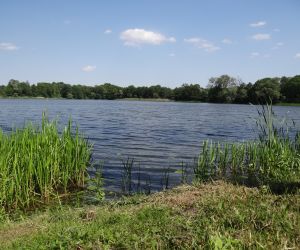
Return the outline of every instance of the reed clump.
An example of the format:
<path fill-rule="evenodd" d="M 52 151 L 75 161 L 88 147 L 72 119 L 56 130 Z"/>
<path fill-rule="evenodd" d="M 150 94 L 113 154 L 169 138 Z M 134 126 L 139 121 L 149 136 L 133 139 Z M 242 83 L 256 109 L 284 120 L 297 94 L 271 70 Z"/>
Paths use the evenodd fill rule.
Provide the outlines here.
<path fill-rule="evenodd" d="M 79 132 L 78 127 L 72 132 L 72 122 L 70 118 L 67 126 L 60 132 L 57 120 L 51 121 L 43 114 L 41 127 L 30 123 L 26 124 L 23 129 L 15 129 L 8 134 L 4 133 L 0 128 L 0 206 L 7 211 L 14 209 L 26 209 L 49 202 L 54 198 L 61 194 L 65 194 L 74 188 L 83 187 L 87 173 L 86 170 L 91 160 L 92 147 L 84 137 Z"/>
<path fill-rule="evenodd" d="M 300 141 L 299 132 L 293 131 L 294 135 L 290 134 L 290 127 L 285 119 L 278 120 L 272 108 L 272 105 L 267 105 L 258 110 L 259 117 L 256 122 L 258 130 L 258 140 L 242 143 L 222 143 L 205 141 L 202 147 L 202 151 L 195 166 L 194 171 L 196 180 L 201 181 L 207 181 L 213 179 L 224 179 L 252 186 L 259 186 L 266 185 L 278 192 L 286 191 L 289 189 L 297 189 L 300 185 Z"/>

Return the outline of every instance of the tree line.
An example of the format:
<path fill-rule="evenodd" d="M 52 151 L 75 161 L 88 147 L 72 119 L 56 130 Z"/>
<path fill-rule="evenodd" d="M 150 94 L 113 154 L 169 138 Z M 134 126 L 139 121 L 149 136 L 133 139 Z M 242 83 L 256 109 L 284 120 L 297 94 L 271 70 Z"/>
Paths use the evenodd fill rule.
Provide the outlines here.
<path fill-rule="evenodd" d="M 32 97 L 55 98 L 78 99 L 110 99 L 108 100 L 127 98 L 137 98 L 168 99 L 178 101 L 192 101 L 222 103 L 262 103 L 272 101 L 273 103 L 286 102 L 300 103 L 300 74 L 293 77 L 285 77 L 265 78 L 258 80 L 254 83 L 245 83 L 240 79 L 232 77 L 228 75 L 220 75 L 222 76 L 210 78 L 206 88 L 201 87 L 199 84 L 184 84 L 173 89 L 159 85 L 136 87 L 132 85 L 126 87 L 122 87 L 108 83 L 94 86 L 76 85 L 72 85 L 61 82 L 54 82 L 50 83 L 44 82 L 40 82 L 36 84 L 32 84 L 12 79 L 5 85 L 0 85 L 0 97 Z"/>

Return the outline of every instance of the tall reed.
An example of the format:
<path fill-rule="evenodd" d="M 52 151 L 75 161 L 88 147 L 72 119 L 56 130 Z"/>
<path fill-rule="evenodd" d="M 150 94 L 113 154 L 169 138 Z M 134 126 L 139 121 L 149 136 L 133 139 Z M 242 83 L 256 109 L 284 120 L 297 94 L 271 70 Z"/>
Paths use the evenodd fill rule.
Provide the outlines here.
<path fill-rule="evenodd" d="M 28 208 L 39 204 L 48 202 L 59 193 L 66 193 L 73 188 L 83 187 L 86 175 L 86 169 L 90 162 L 92 150 L 92 146 L 83 137 L 79 132 L 77 126 L 73 134 L 71 118 L 60 134 L 57 121 L 49 121 L 45 115 L 43 114 L 41 127 L 28 122 L 23 129 L 16 129 L 6 135 L 0 128 L 0 207 L 4 207 L 7 210 L 19 208 Z"/>
<path fill-rule="evenodd" d="M 257 120 L 258 135 L 258 140 L 244 143 L 222 143 L 205 141 L 202 147 L 202 151 L 199 156 L 198 161 L 194 169 L 195 178 L 199 181 L 206 181 L 212 179 L 226 179 L 238 183 L 242 183 L 253 186 L 262 185 L 269 185 L 300 184 L 300 144 L 299 133 L 293 136 L 289 134 L 289 126 L 285 119 L 279 121 L 274 112 L 271 105 L 267 105 L 258 110 L 259 117 Z"/>

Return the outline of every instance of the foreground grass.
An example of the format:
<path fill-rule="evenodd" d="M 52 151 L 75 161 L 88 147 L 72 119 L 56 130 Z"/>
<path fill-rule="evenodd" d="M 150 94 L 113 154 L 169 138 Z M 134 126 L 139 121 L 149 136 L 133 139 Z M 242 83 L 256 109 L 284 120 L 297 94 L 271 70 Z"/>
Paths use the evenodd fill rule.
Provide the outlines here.
<path fill-rule="evenodd" d="M 248 188 L 220 182 L 195 186 L 182 186 L 165 192 L 161 192 L 150 196 L 136 196 L 116 201 L 111 201 L 99 206 L 87 206 L 79 208 L 63 207 L 52 209 L 30 217 L 12 221 L 6 220 L 0 227 L 0 241 L 1 249 L 190 249 L 194 248 L 219 249 L 263 249 L 300 249 L 300 198 L 299 194 L 289 195 L 273 195 L 262 189 Z"/>

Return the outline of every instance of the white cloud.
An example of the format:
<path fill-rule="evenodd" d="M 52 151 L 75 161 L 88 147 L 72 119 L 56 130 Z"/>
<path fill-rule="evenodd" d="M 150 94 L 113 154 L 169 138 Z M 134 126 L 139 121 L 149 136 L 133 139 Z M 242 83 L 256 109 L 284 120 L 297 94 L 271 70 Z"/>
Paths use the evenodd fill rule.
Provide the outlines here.
<path fill-rule="evenodd" d="M 227 44 L 228 44 L 228 45 L 233 43 L 232 40 L 228 39 L 229 38 L 224 38 L 222 41 L 222 43 Z"/>
<path fill-rule="evenodd" d="M 170 53 L 169 56 L 171 57 L 175 57 L 175 53 Z"/>
<path fill-rule="evenodd" d="M 216 51 L 220 49 L 220 47 L 216 46 L 211 42 L 208 41 L 204 39 L 195 37 L 195 38 L 184 39 L 185 42 L 192 44 L 198 48 L 202 49 L 207 52 L 212 52 Z"/>
<path fill-rule="evenodd" d="M 128 29 L 124 31 L 120 34 L 120 39 L 124 41 L 124 45 L 129 46 L 138 46 L 144 44 L 159 45 L 163 43 L 170 42 L 176 42 L 176 39 L 173 37 L 167 37 L 163 34 L 147 30 L 141 29 L 136 29 L 138 28 L 134 29 Z"/>
<path fill-rule="evenodd" d="M 261 55 L 260 54 L 259 52 L 252 52 L 251 54 L 251 58 L 257 57 Z"/>
<path fill-rule="evenodd" d="M 295 58 L 300 59 L 300 53 L 297 53 L 295 56 Z"/>
<path fill-rule="evenodd" d="M 112 32 L 112 30 L 110 29 L 106 29 L 104 32 L 104 34 L 111 34 Z"/>
<path fill-rule="evenodd" d="M 276 28 L 272 30 L 275 32 L 280 32 L 280 29 Z"/>
<path fill-rule="evenodd" d="M 0 50 L 12 51 L 20 49 L 17 47 L 17 46 L 12 43 L 7 42 L 3 42 L 1 43 L 0 44 Z"/>
<path fill-rule="evenodd" d="M 261 27 L 266 25 L 266 22 L 264 21 L 259 21 L 255 23 L 251 23 L 250 26 L 253 27 Z"/>
<path fill-rule="evenodd" d="M 95 70 L 96 68 L 96 66 L 88 65 L 84 66 L 82 69 L 82 71 L 87 72 L 91 72 Z"/>
<path fill-rule="evenodd" d="M 260 41 L 258 40 L 269 40 L 271 39 L 271 35 L 270 34 L 262 33 L 258 33 L 260 34 L 256 34 L 252 36 L 252 39 Z"/>
<path fill-rule="evenodd" d="M 262 58 L 269 58 L 272 56 L 269 54 L 262 54 L 258 52 L 253 52 L 250 54 L 250 58 L 259 58 L 257 57 Z"/>
<path fill-rule="evenodd" d="M 283 46 L 285 44 L 282 42 L 278 42 L 278 44 L 277 42 L 275 46 L 271 48 L 272 50 L 276 50 Z"/>

